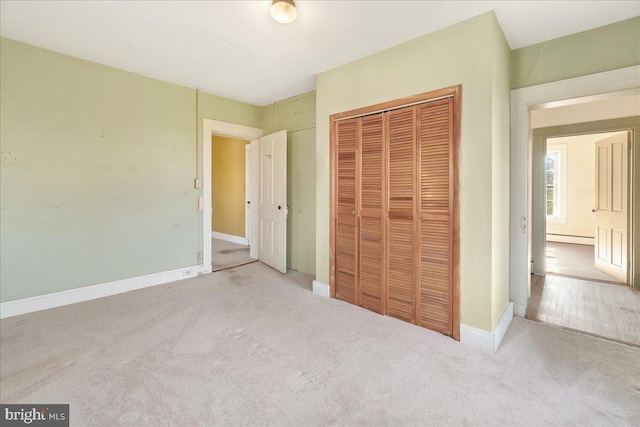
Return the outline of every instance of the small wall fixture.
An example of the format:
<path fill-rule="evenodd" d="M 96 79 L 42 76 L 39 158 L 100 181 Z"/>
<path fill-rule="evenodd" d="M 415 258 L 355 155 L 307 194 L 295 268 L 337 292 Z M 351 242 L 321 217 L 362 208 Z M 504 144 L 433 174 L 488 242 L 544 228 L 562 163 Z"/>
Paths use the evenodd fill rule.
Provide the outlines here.
<path fill-rule="evenodd" d="M 295 2 L 292 0 L 273 0 L 272 5 L 270 10 L 272 15 L 273 19 L 280 23 L 286 24 L 292 22 L 297 17 L 297 12 L 295 6 Z"/>

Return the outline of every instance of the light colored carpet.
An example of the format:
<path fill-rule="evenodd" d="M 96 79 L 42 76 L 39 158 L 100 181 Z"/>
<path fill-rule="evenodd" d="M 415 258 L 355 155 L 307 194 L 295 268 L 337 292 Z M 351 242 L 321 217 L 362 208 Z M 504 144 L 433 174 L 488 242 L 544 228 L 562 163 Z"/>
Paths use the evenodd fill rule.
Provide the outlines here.
<path fill-rule="evenodd" d="M 247 246 L 212 238 L 212 271 L 217 271 L 249 263 L 249 262 L 257 261 L 249 256 L 249 247 Z"/>
<path fill-rule="evenodd" d="M 551 273 L 587 279 L 588 280 L 605 281 L 609 282 L 622 283 L 614 277 L 600 271 L 595 267 L 594 254 L 594 246 L 553 242 L 546 242 L 546 263 L 547 273 Z"/>
<path fill-rule="evenodd" d="M 338 300 L 320 297 L 310 292 L 311 278 L 292 271 L 284 276 L 258 262 L 241 267 L 166 285 L 4 320 L 0 326 L 0 401 L 5 402 L 70 403 L 72 426 L 245 425 L 293 426 L 338 425 L 505 425 L 639 425 L 640 350 L 515 317 L 498 353 L 490 354 L 465 346 L 441 334 L 373 313 Z"/>

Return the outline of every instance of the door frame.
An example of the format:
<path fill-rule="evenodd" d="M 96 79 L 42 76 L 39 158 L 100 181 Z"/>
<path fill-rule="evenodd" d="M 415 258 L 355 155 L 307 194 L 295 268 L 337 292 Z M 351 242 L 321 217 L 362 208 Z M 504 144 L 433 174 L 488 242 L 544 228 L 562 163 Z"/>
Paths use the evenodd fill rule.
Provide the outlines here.
<path fill-rule="evenodd" d="M 462 85 L 457 85 L 369 106 L 330 115 L 330 163 L 329 167 L 330 175 L 330 244 L 329 248 L 330 286 L 330 297 L 335 299 L 336 287 L 336 242 L 337 220 L 336 216 L 337 202 L 337 151 L 335 146 L 336 138 L 336 121 L 359 117 L 452 97 L 454 106 L 453 126 L 454 162 L 458 173 L 453 173 L 452 185 L 453 189 L 453 232 L 452 265 L 452 336 L 455 340 L 460 341 L 460 211 L 459 180 L 460 171 L 459 160 L 459 153 L 461 122 L 461 108 L 462 102 L 461 95 Z"/>
<path fill-rule="evenodd" d="M 526 313 L 527 301 L 531 294 L 531 266 L 532 234 L 529 230 L 529 220 L 532 216 L 532 134 L 530 120 L 532 110 L 589 102 L 598 99 L 603 99 L 621 96 L 622 91 L 637 91 L 640 86 L 640 65 L 513 90 L 511 96 L 510 194 L 510 298 L 514 304 L 514 314 L 523 318 Z"/>
<path fill-rule="evenodd" d="M 546 140 L 550 138 L 613 132 L 630 132 L 628 176 L 628 229 L 627 233 L 628 251 L 628 265 L 627 284 L 633 288 L 637 287 L 640 283 L 638 276 L 640 272 L 640 257 L 635 256 L 640 249 L 640 185 L 635 185 L 634 177 L 638 176 L 640 165 L 640 116 L 633 116 L 624 118 L 540 128 L 534 129 L 532 133 L 533 143 L 533 156 L 545 154 Z M 541 275 L 546 275 L 546 219 L 544 203 L 541 197 L 532 198 L 532 274 Z M 544 173 L 540 169 L 544 167 L 543 162 L 534 162 L 532 158 L 532 176 L 544 177 Z M 533 170 L 537 164 L 538 170 Z M 532 188 L 537 184 L 533 183 Z"/>
<path fill-rule="evenodd" d="M 211 214 L 212 204 L 211 192 L 212 184 L 212 150 L 211 137 L 214 135 L 219 136 L 228 137 L 250 141 L 256 140 L 264 135 L 262 129 L 209 119 L 203 117 L 202 128 L 202 145 L 201 149 L 203 166 L 202 186 L 203 192 L 199 206 L 201 210 L 202 218 L 202 231 L 201 235 L 202 241 L 202 260 L 203 273 L 210 273 L 212 270 L 212 253 L 211 236 L 212 218 Z M 257 250 L 259 242 L 254 241 L 251 247 L 256 249 L 256 256 L 250 248 L 250 257 L 257 258 Z M 252 219 L 257 213 L 255 208 L 251 213 Z M 260 175 L 253 173 L 254 177 Z"/>

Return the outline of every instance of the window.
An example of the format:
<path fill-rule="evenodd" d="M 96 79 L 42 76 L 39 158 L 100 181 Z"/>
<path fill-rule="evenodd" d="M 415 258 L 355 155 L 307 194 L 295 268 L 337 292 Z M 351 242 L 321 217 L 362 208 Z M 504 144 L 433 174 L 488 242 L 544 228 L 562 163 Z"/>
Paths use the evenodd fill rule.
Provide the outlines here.
<path fill-rule="evenodd" d="M 558 211 L 558 173 L 557 169 L 558 165 L 558 152 L 548 153 L 546 160 L 546 211 L 547 217 L 557 217 Z"/>
<path fill-rule="evenodd" d="M 566 144 L 549 144 L 547 148 L 547 155 L 545 161 L 546 199 L 546 214 L 548 222 L 561 223 L 566 223 L 566 184 L 567 178 L 566 169 Z"/>

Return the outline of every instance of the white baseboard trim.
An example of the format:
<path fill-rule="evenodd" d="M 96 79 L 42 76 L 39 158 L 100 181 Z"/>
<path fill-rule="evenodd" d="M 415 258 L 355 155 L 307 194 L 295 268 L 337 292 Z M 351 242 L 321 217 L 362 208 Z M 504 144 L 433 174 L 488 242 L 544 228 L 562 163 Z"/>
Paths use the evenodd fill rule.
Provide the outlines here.
<path fill-rule="evenodd" d="M 15 300 L 0 303 L 0 315 L 1 319 L 86 301 L 168 283 L 205 273 L 206 269 L 199 265 L 131 278 L 100 284 L 88 286 Z"/>
<path fill-rule="evenodd" d="M 562 235 L 558 235 L 546 234 L 546 241 L 551 242 L 578 244 L 595 246 L 595 238 L 587 237 L 570 236 Z"/>
<path fill-rule="evenodd" d="M 495 351 L 497 351 L 502 341 L 513 318 L 513 302 L 509 302 L 509 303 L 500 318 L 493 332 L 495 339 Z"/>
<path fill-rule="evenodd" d="M 249 245 L 249 243 L 248 239 L 243 237 L 212 231 L 211 233 L 211 237 L 217 239 L 234 243 L 247 246 Z"/>
<path fill-rule="evenodd" d="M 526 306 L 522 304 L 517 303 L 513 303 L 513 314 L 514 316 L 523 317 L 523 319 L 526 315 Z"/>
<path fill-rule="evenodd" d="M 313 280 L 312 285 L 313 293 L 326 297 L 329 297 L 330 293 L 330 289 L 329 285 Z"/>
<path fill-rule="evenodd" d="M 492 352 L 496 352 L 504 336 L 513 317 L 513 302 L 510 302 L 501 316 L 493 332 L 485 331 L 477 328 L 462 324 L 460 326 L 460 342 L 466 345 L 483 348 Z"/>

